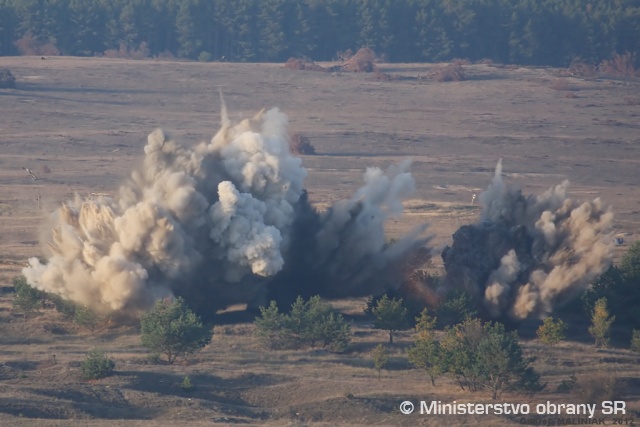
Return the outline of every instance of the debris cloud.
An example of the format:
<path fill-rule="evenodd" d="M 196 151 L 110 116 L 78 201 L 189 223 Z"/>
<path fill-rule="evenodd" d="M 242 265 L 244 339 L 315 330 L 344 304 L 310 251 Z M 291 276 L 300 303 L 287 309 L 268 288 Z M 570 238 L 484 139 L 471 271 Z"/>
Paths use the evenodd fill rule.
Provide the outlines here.
<path fill-rule="evenodd" d="M 270 298 L 279 299 L 281 295 L 318 294 L 329 297 L 381 293 L 399 286 L 404 265 L 428 240 L 424 227 L 390 245 L 385 239 L 384 221 L 402 213 L 402 202 L 415 191 L 408 161 L 388 169 L 368 168 L 364 175 L 365 185 L 350 199 L 338 202 L 325 212 L 317 212 L 310 203 L 303 185 L 307 173 L 300 158 L 290 154 L 286 115 L 275 108 L 233 125 L 223 105 L 221 128 L 211 140 L 192 147 L 182 146 L 159 128 L 148 136 L 141 167 L 133 172 L 116 197 L 76 198 L 65 203 L 50 216 L 45 241 L 47 262 L 32 257 L 23 273 L 31 285 L 101 312 L 135 312 L 148 308 L 157 299 L 172 295 L 183 296 L 200 314 L 208 315 L 231 304 L 263 305 Z"/>
<path fill-rule="evenodd" d="M 497 165 L 492 182 L 479 198 L 483 208 L 479 222 L 461 227 L 453 236 L 453 244 L 442 252 L 446 273 L 446 287 L 463 289 L 473 297 L 489 316 L 496 318 L 506 317 L 517 320 L 529 317 L 543 317 L 549 314 L 555 306 L 561 305 L 576 297 L 596 278 L 606 270 L 612 261 L 613 247 L 611 236 L 613 212 L 598 199 L 582 202 L 567 197 L 568 180 L 552 187 L 543 194 L 524 196 L 520 189 L 503 181 L 501 160 Z"/>

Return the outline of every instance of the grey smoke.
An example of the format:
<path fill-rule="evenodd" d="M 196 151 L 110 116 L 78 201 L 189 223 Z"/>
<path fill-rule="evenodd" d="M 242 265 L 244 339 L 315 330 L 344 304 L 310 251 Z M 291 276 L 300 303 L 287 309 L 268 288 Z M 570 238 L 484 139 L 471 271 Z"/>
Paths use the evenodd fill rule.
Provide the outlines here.
<path fill-rule="evenodd" d="M 442 254 L 447 274 L 446 285 L 450 288 L 464 288 L 493 318 L 504 317 L 522 319 L 532 316 L 542 317 L 550 313 L 555 306 L 562 305 L 582 292 L 590 282 L 604 272 L 612 262 L 613 246 L 611 236 L 613 213 L 598 199 L 582 202 L 567 197 L 568 180 L 552 187 L 543 194 L 524 196 L 518 187 L 506 184 L 502 178 L 502 165 L 499 161 L 492 182 L 479 198 L 484 208 L 479 222 L 461 227 L 454 235 L 452 247 L 446 247 Z"/>
<path fill-rule="evenodd" d="M 424 226 L 393 244 L 386 243 L 384 228 L 386 219 L 402 214 L 402 201 L 413 193 L 415 186 L 406 162 L 383 171 L 377 168 L 366 169 L 363 186 L 351 199 L 338 202 L 326 212 L 318 213 L 309 202 L 302 185 L 307 174 L 300 158 L 290 155 L 287 132 L 287 117 L 275 108 L 232 126 L 223 105 L 221 128 L 210 142 L 191 147 L 183 146 L 159 129 L 149 134 L 141 167 L 133 172 L 116 197 L 84 198 L 77 196 L 51 214 L 44 243 L 47 263 L 31 258 L 23 273 L 31 285 L 102 312 L 133 312 L 147 308 L 157 299 L 171 295 L 182 295 L 200 314 L 210 314 L 233 303 L 264 304 L 267 298 L 289 298 L 293 294 L 335 296 L 364 295 L 383 292 L 400 286 L 403 266 L 426 241 Z"/>

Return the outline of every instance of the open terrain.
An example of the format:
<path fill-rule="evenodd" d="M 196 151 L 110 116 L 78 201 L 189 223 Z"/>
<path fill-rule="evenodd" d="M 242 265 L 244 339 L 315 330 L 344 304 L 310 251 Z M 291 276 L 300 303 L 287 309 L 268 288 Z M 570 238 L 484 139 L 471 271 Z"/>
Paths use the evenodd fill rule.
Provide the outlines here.
<path fill-rule="evenodd" d="M 308 136 L 318 155 L 303 157 L 310 199 L 321 208 L 358 190 L 366 166 L 386 166 L 410 157 L 418 191 L 406 204 L 406 215 L 389 223 L 389 235 L 397 236 L 419 223 L 430 222 L 437 246 L 448 244 L 452 233 L 462 225 L 476 220 L 480 209 L 471 199 L 489 183 L 497 160 L 502 157 L 506 180 L 520 184 L 525 193 L 539 193 L 568 178 L 572 197 L 583 199 L 599 197 L 616 212 L 615 228 L 625 239 L 619 253 L 638 237 L 640 225 L 640 80 L 572 77 L 552 68 L 504 67 L 482 64 L 464 66 L 468 80 L 442 83 L 425 78 L 438 64 L 381 64 L 381 70 L 400 78 L 382 82 L 365 73 L 323 73 L 288 70 L 280 64 L 236 64 L 51 57 L 0 58 L 0 67 L 9 68 L 16 77 L 16 89 L 0 89 L 0 285 L 8 285 L 30 256 L 40 255 L 39 232 L 48 211 L 75 194 L 114 193 L 140 159 L 147 133 L 160 126 L 182 143 L 193 144 L 211 137 L 218 128 L 221 90 L 233 119 L 248 118 L 264 107 L 276 106 L 289 115 L 291 132 Z M 368 354 L 386 335 L 373 329 L 361 315 L 364 300 L 339 301 L 334 304 L 354 320 L 354 346 L 347 354 L 335 355 L 315 350 L 266 352 L 255 346 L 250 322 L 216 325 L 213 343 L 195 357 L 172 366 L 150 363 L 134 326 L 105 324 L 95 334 L 67 323 L 53 310 L 27 321 L 11 312 L 11 293 L 0 293 L 0 425 L 209 425 L 222 424 L 309 425 L 509 425 L 519 420 L 503 416 L 403 416 L 397 409 L 401 400 L 490 401 L 489 395 L 463 392 L 451 381 L 441 378 L 434 389 L 425 375 L 409 368 L 405 352 L 412 335 L 406 331 L 392 348 L 392 365 L 379 381 Z M 548 386 L 545 392 L 531 396 L 504 394 L 502 399 L 509 402 L 582 402 L 580 394 L 556 392 L 561 381 L 602 371 L 619 377 L 619 394 L 635 412 L 640 410 L 639 356 L 624 349 L 596 350 L 587 341 L 563 343 L 550 355 L 534 340 L 524 339 L 528 354 L 540 356 L 536 364 Z M 106 350 L 117 362 L 116 376 L 95 382 L 80 381 L 78 366 L 87 351 L 95 347 Z M 178 386 L 188 374 L 197 388 L 188 394 Z M 22 167 L 32 170 L 36 181 Z"/>

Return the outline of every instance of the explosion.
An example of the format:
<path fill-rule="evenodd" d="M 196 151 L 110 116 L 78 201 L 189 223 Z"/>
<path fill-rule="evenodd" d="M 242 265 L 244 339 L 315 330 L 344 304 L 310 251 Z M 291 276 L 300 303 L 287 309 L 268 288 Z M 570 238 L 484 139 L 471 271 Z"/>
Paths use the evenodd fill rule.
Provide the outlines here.
<path fill-rule="evenodd" d="M 239 302 L 255 308 L 275 298 L 282 307 L 289 304 L 299 295 L 333 298 L 377 295 L 402 289 L 433 305 L 439 299 L 434 290 L 416 283 L 415 263 L 430 258 L 425 224 L 390 244 L 384 236 L 385 220 L 402 214 L 404 201 L 416 191 L 407 160 L 386 170 L 367 168 L 363 185 L 350 199 L 339 201 L 322 213 L 311 205 L 303 185 L 307 173 L 301 159 L 290 154 L 286 115 L 275 108 L 232 126 L 223 104 L 221 128 L 211 140 L 192 147 L 181 146 L 162 130 L 154 130 L 148 137 L 143 163 L 120 189 L 118 196 L 70 200 L 50 215 L 46 239 L 47 263 L 32 257 L 23 272 L 29 284 L 100 312 L 134 313 L 148 308 L 160 297 L 181 296 L 202 316 L 211 316 L 218 310 Z M 484 209 L 479 222 L 461 227 L 453 236 L 453 244 L 442 252 L 445 268 L 444 291 L 459 288 L 470 294 L 488 317 L 521 319 L 545 315 L 577 295 L 611 264 L 613 245 L 609 236 L 614 215 L 597 200 L 581 203 L 567 197 L 567 181 L 538 196 L 524 196 L 518 188 L 504 184 L 500 161 L 490 186 L 479 196 Z"/>
<path fill-rule="evenodd" d="M 142 165 L 120 189 L 118 196 L 83 199 L 77 196 L 50 215 L 46 240 L 47 263 L 32 257 L 23 272 L 30 285 L 101 312 L 135 312 L 148 308 L 155 300 L 168 296 L 183 296 L 200 315 L 210 315 L 232 304 L 264 305 L 269 299 L 289 300 L 299 294 L 332 297 L 379 294 L 400 286 L 405 263 L 428 243 L 425 225 L 390 245 L 385 241 L 384 224 L 387 219 L 402 214 L 402 202 L 415 191 L 415 182 L 409 171 L 409 161 L 391 167 L 385 172 L 377 168 L 366 169 L 363 185 L 351 199 L 338 202 L 327 211 L 319 214 L 310 204 L 302 184 L 307 174 L 300 159 L 290 154 L 287 132 L 287 116 L 275 108 L 232 126 L 223 105 L 221 128 L 209 143 L 201 143 L 192 148 L 180 145 L 161 129 L 149 134 Z"/>
<path fill-rule="evenodd" d="M 496 318 L 524 319 L 531 316 L 544 317 L 555 307 L 564 304 L 585 290 L 589 283 L 605 271 L 612 261 L 613 247 L 611 232 L 613 214 L 610 209 L 604 207 L 599 199 L 581 203 L 567 197 L 568 181 L 552 187 L 542 195 L 525 197 L 518 188 L 505 184 L 502 178 L 502 165 L 499 161 L 492 182 L 479 198 L 484 208 L 479 222 L 461 227 L 453 236 L 453 244 L 442 252 L 446 273 L 445 283 L 448 288 L 462 288 L 474 298 L 489 316 Z"/>

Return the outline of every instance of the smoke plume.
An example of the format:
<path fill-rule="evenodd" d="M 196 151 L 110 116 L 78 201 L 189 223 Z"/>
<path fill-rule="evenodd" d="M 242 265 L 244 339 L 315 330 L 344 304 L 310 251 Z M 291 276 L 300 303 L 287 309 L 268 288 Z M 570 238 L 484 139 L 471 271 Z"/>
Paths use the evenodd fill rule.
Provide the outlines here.
<path fill-rule="evenodd" d="M 462 226 L 453 236 L 453 245 L 444 249 L 442 255 L 447 273 L 446 282 L 448 287 L 462 288 L 481 304 L 487 314 L 495 318 L 506 316 L 513 319 L 522 319 L 532 316 L 542 317 L 551 312 L 553 307 L 565 303 L 579 294 L 611 264 L 613 245 L 610 237 L 613 215 L 610 209 L 603 206 L 600 199 L 580 203 L 567 197 L 568 181 L 552 187 L 541 195 L 525 197 L 519 189 L 503 183 L 501 160 L 497 166 L 492 182 L 479 198 L 484 208 L 479 223 Z"/>
<path fill-rule="evenodd" d="M 400 285 L 403 265 L 427 243 L 424 226 L 392 244 L 386 242 L 383 225 L 388 218 L 402 213 L 402 201 L 413 193 L 415 185 L 407 162 L 391 167 L 385 172 L 377 168 L 366 169 L 364 184 L 351 199 L 338 202 L 326 212 L 317 212 L 309 202 L 303 184 L 307 173 L 300 158 L 290 155 L 287 133 L 287 117 L 275 108 L 232 126 L 223 105 L 221 128 L 210 142 L 190 147 L 180 145 L 161 129 L 149 134 L 141 167 L 133 172 L 116 197 L 81 198 L 77 196 L 51 214 L 45 240 L 47 263 L 32 257 L 23 273 L 32 286 L 102 312 L 134 312 L 148 308 L 156 299 L 172 295 L 183 296 L 200 314 L 208 315 L 231 304 L 246 303 L 252 306 L 264 304 L 268 298 L 287 300 L 298 294 L 333 297 L 382 293 Z"/>

